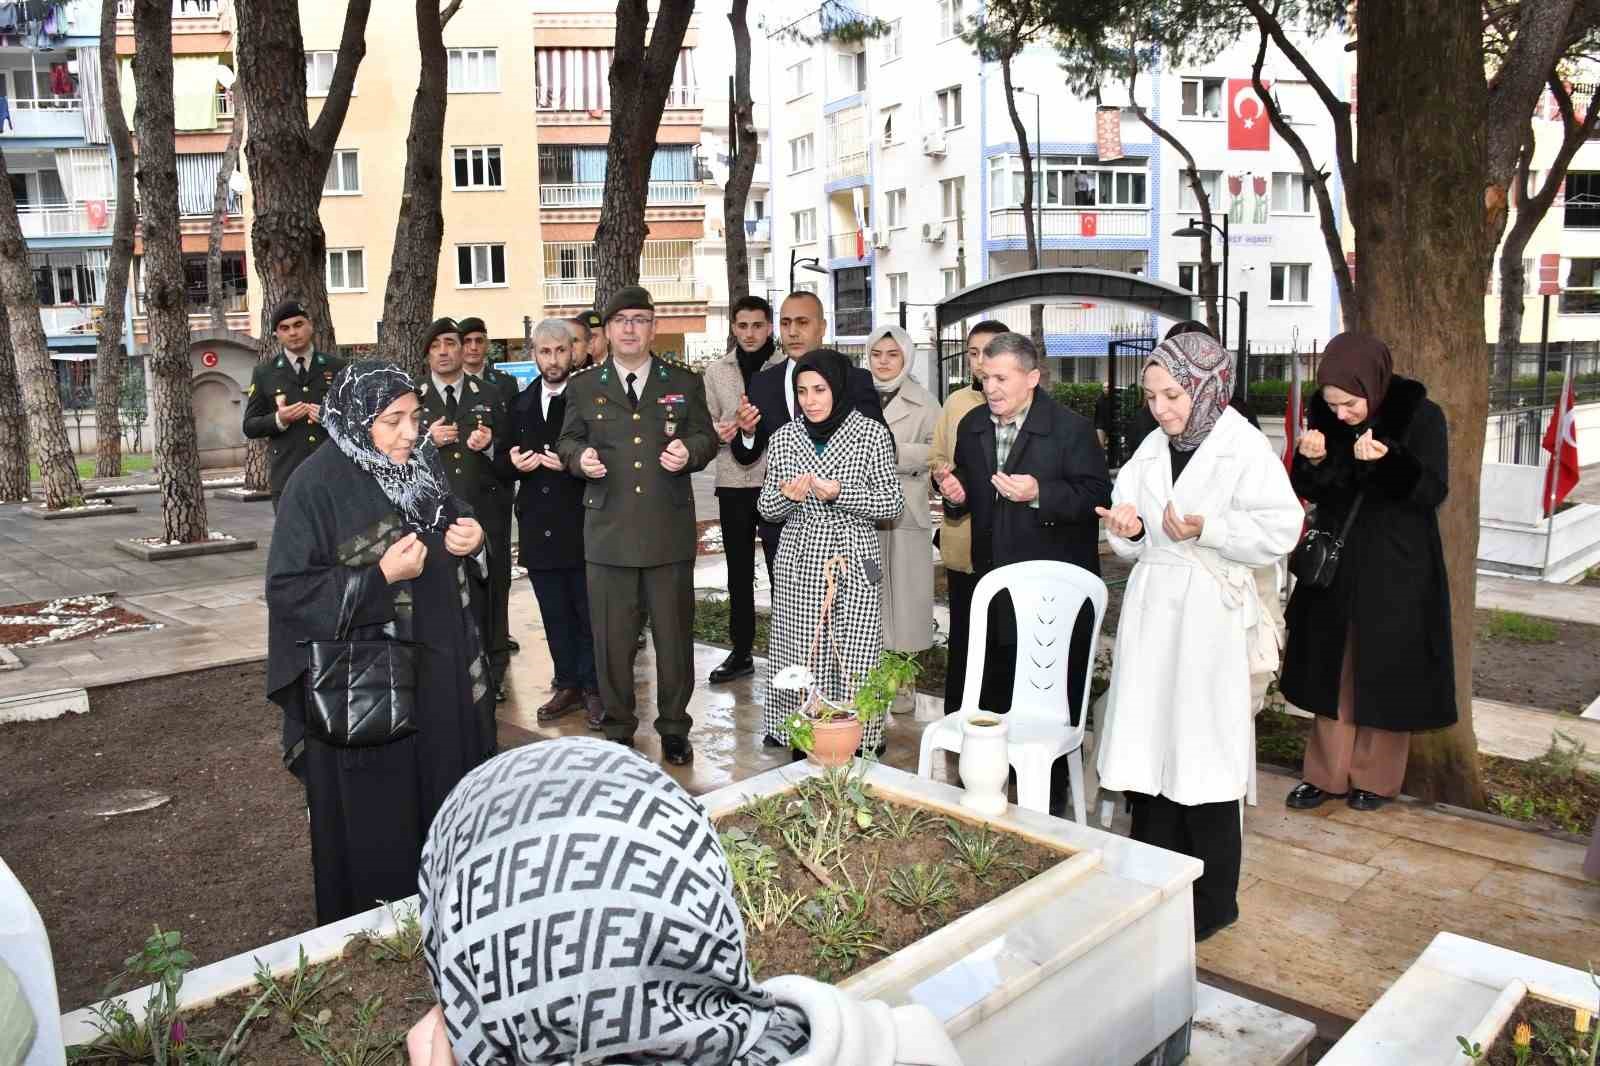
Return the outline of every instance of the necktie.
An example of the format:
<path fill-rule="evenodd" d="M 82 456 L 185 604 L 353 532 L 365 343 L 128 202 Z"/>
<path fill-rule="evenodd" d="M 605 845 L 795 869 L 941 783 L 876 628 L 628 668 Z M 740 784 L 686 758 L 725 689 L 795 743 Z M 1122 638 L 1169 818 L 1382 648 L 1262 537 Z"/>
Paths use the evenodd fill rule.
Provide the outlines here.
<path fill-rule="evenodd" d="M 630 373 L 626 375 L 626 389 L 631 405 L 636 408 L 638 403 L 638 396 L 635 387 L 637 373 Z"/>
<path fill-rule="evenodd" d="M 458 404 L 455 393 L 455 385 L 445 385 L 445 414 L 447 422 L 453 424 L 457 421 Z"/>
<path fill-rule="evenodd" d="M 307 382 L 307 368 L 305 358 L 301 356 L 296 358 L 297 379 L 301 387 L 305 386 Z"/>

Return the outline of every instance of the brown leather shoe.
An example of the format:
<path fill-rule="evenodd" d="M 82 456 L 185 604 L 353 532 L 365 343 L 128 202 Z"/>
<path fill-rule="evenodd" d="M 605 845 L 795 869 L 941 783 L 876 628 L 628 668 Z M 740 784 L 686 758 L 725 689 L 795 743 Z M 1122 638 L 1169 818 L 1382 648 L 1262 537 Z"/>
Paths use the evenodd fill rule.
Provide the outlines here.
<path fill-rule="evenodd" d="M 604 706 L 598 693 L 582 693 L 582 701 L 585 707 L 585 720 L 589 729 L 595 731 L 603 731 L 606 715 Z"/>
<path fill-rule="evenodd" d="M 581 690 L 574 688 L 562 688 L 556 690 L 551 699 L 537 709 L 536 716 L 540 723 L 554 722 L 572 712 L 583 704 L 583 698 Z"/>

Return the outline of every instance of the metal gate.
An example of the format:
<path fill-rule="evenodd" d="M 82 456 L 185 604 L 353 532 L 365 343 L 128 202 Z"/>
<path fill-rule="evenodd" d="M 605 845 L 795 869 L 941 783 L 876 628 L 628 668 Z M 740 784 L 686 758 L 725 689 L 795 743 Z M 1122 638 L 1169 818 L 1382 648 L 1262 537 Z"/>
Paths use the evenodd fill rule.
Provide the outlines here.
<path fill-rule="evenodd" d="M 1106 446 L 1108 466 L 1116 470 L 1140 442 L 1127 439 L 1136 422 L 1134 416 L 1143 403 L 1143 391 L 1140 377 L 1143 365 L 1158 342 L 1154 337 L 1114 339 L 1107 344 L 1107 405 L 1109 413 L 1106 423 L 1107 442 Z"/>

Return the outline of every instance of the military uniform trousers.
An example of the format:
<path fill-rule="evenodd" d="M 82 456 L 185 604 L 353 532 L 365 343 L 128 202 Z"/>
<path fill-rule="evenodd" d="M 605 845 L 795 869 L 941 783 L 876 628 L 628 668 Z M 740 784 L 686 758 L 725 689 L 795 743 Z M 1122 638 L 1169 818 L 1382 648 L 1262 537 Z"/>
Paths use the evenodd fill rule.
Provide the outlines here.
<path fill-rule="evenodd" d="M 491 669 L 496 685 L 502 681 L 509 661 L 509 628 L 508 605 L 511 586 L 514 486 L 502 486 L 499 491 L 484 501 L 483 523 L 489 543 L 488 561 L 489 583 L 488 636 L 486 642 Z"/>
<path fill-rule="evenodd" d="M 641 609 L 647 610 L 651 619 L 658 678 L 656 731 L 663 736 L 688 736 L 693 722 L 686 710 L 694 688 L 693 643 L 693 560 L 648 567 L 627 567 L 588 562 L 586 566 L 591 621 L 600 694 L 607 713 L 605 731 L 611 739 L 632 738 L 638 726 L 634 674 Z"/>

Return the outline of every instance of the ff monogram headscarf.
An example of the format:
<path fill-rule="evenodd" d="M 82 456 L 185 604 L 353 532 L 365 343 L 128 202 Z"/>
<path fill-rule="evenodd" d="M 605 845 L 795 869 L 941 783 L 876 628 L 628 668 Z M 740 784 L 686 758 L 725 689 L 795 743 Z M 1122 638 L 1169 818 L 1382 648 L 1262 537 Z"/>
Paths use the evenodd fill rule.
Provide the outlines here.
<path fill-rule="evenodd" d="M 373 359 L 349 363 L 334 379 L 323 402 L 320 421 L 334 444 L 377 482 L 383 493 L 399 509 L 404 527 L 413 532 L 442 531 L 452 519 L 447 481 L 436 447 L 425 433 L 419 436 L 406 464 L 395 464 L 373 444 L 371 430 L 376 419 L 401 396 L 416 391 L 411 380 L 398 366 Z"/>

